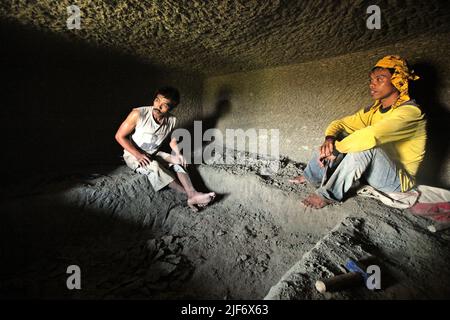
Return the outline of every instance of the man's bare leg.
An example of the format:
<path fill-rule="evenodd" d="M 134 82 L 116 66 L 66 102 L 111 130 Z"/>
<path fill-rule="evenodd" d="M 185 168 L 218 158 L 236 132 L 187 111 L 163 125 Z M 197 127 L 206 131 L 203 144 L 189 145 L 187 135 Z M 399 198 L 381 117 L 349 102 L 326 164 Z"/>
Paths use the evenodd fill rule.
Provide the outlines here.
<path fill-rule="evenodd" d="M 195 206 L 196 205 L 203 207 L 207 205 L 214 199 L 216 195 L 214 192 L 206 193 L 197 192 L 193 186 L 191 181 L 188 175 L 184 173 L 178 172 L 177 173 L 178 178 L 186 193 L 188 197 L 188 201 L 187 202 L 189 207 L 194 211 L 199 211 Z"/>
<path fill-rule="evenodd" d="M 294 177 L 294 178 L 289 180 L 289 182 L 296 184 L 305 184 L 307 182 L 305 177 L 302 175 L 298 175 L 300 176 Z"/>
<path fill-rule="evenodd" d="M 319 209 L 331 204 L 331 201 L 330 201 L 315 193 L 313 193 L 303 200 L 302 201 L 302 202 L 305 206 L 310 207 L 317 209 Z"/>
<path fill-rule="evenodd" d="M 183 188 L 184 187 L 177 182 L 179 181 L 173 180 L 168 186 L 172 189 L 178 192 L 186 194 L 186 190 Z"/>

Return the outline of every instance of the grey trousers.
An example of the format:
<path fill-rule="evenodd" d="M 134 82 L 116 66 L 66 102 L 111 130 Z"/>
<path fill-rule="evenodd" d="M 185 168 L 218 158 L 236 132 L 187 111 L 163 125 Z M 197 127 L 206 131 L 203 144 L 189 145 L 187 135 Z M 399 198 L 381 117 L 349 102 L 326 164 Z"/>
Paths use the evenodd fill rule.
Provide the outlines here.
<path fill-rule="evenodd" d="M 168 161 L 171 155 L 167 153 L 161 151 L 156 153 L 155 158 L 151 163 L 143 167 L 138 165 L 140 164 L 135 157 L 129 153 L 125 152 L 123 157 L 127 166 L 134 170 L 136 172 L 147 176 L 151 184 L 155 191 L 159 191 L 160 190 L 172 182 L 174 179 L 173 173 L 168 169 L 171 168 L 177 173 L 182 173 L 187 174 L 183 167 L 177 164 L 173 164 Z"/>
<path fill-rule="evenodd" d="M 305 169 L 304 176 L 309 182 L 318 187 L 316 193 L 329 200 L 336 201 L 341 201 L 346 193 L 357 180 L 364 176 L 368 184 L 380 191 L 387 192 L 401 192 L 401 188 L 397 165 L 387 155 L 381 148 L 375 148 L 359 152 L 344 154 L 340 154 L 336 160 L 331 165 L 328 170 L 332 172 L 330 176 L 326 178 L 326 182 L 320 187 L 325 172 L 324 168 L 320 167 L 318 160 L 318 152 L 315 153 Z"/>

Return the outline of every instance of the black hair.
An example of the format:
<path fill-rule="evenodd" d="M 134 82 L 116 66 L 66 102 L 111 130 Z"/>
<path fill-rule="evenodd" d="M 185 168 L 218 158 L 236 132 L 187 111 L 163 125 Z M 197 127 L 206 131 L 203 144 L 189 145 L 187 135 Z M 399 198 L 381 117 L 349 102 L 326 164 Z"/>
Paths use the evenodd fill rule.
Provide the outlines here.
<path fill-rule="evenodd" d="M 157 89 L 154 95 L 154 99 L 156 98 L 158 94 L 162 95 L 162 96 L 170 101 L 168 104 L 170 110 L 174 109 L 180 102 L 180 94 L 177 88 L 166 86 L 165 87 L 161 87 Z"/>
<path fill-rule="evenodd" d="M 375 70 L 386 69 L 390 72 L 391 76 L 392 75 L 395 73 L 395 69 L 393 68 L 387 68 L 376 66 L 372 68 L 370 72 L 371 73 L 375 71 Z"/>

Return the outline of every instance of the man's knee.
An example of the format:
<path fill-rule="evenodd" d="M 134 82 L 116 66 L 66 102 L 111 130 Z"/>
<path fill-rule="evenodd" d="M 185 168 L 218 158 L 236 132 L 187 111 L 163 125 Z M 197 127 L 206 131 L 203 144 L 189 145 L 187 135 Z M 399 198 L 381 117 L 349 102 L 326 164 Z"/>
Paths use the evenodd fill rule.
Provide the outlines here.
<path fill-rule="evenodd" d="M 365 160 L 371 160 L 374 156 L 374 155 L 380 151 L 381 150 L 377 147 L 375 147 L 373 148 L 357 152 L 355 152 L 347 153 L 346 158 L 348 158 L 356 162 L 358 161 Z"/>
<path fill-rule="evenodd" d="M 139 173 L 147 175 L 151 173 L 159 173 L 163 170 L 162 169 L 160 165 L 157 161 L 154 160 L 150 162 L 150 164 L 143 166 L 138 167 L 135 171 Z"/>
<path fill-rule="evenodd" d="M 184 168 L 180 165 L 176 164 L 173 165 L 173 170 L 177 173 L 182 173 L 186 174 L 187 173 Z"/>

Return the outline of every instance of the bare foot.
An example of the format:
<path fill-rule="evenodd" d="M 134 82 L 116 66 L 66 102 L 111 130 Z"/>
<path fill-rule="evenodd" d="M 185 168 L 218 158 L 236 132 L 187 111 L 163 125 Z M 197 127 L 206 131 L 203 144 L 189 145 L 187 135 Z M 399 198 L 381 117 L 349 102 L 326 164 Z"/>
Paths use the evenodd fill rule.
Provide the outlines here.
<path fill-rule="evenodd" d="M 328 200 L 315 193 L 311 193 L 307 198 L 305 198 L 302 202 L 305 206 L 310 207 L 317 209 L 319 209 L 331 204 L 331 201 Z"/>
<path fill-rule="evenodd" d="M 215 197 L 217 195 L 213 192 L 207 193 L 202 193 L 198 192 L 189 198 L 187 202 L 189 207 L 195 212 L 199 211 L 196 205 L 199 207 L 203 207 L 207 206 Z"/>
<path fill-rule="evenodd" d="M 289 180 L 289 182 L 296 184 L 305 184 L 306 182 L 306 180 L 304 176 L 302 175 L 295 177 L 294 178 Z"/>

